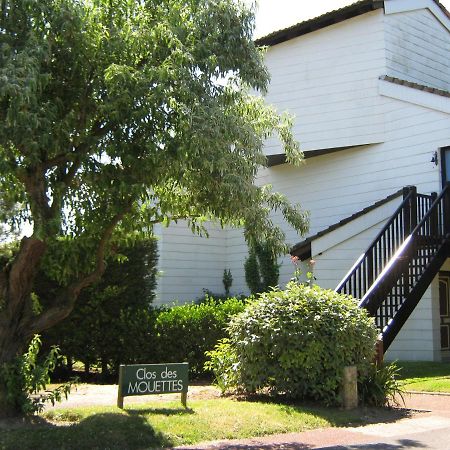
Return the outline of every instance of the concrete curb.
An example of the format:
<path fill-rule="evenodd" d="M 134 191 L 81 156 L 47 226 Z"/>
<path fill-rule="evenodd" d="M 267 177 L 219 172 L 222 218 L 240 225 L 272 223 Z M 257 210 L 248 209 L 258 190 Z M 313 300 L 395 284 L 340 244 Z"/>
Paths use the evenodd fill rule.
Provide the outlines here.
<path fill-rule="evenodd" d="M 418 391 L 405 391 L 406 394 L 413 395 L 430 395 L 441 396 L 445 396 L 450 397 L 450 393 L 442 392 L 436 392 Z"/>

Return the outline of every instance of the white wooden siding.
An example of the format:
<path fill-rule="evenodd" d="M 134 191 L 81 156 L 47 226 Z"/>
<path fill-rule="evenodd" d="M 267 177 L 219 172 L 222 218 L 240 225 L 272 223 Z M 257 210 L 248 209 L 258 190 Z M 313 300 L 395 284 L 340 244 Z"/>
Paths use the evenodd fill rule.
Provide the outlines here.
<path fill-rule="evenodd" d="M 379 82 L 379 91 L 382 96 L 399 100 L 403 102 L 410 103 L 449 114 L 450 114 L 450 98 L 445 96 L 437 95 L 434 93 L 423 91 L 416 88 L 401 85 L 380 79 Z"/>
<path fill-rule="evenodd" d="M 387 360 L 418 360 L 439 361 L 441 358 L 440 346 L 439 323 L 438 278 L 436 277 L 421 299 L 419 303 L 389 348 L 385 356 Z"/>
<path fill-rule="evenodd" d="M 160 274 L 155 305 L 171 303 L 175 301 L 185 301 L 194 300 L 202 295 L 204 288 L 216 293 L 222 293 L 224 289 L 222 280 L 225 267 L 226 243 L 226 233 L 219 227 L 211 225 L 207 227 L 210 238 L 195 236 L 183 221 L 177 224 L 173 223 L 167 228 L 160 227 L 156 232 L 159 237 L 159 258 L 158 269 Z"/>
<path fill-rule="evenodd" d="M 233 279 L 233 283 L 230 290 L 232 294 L 240 295 L 241 294 L 247 295 L 249 292 L 245 279 L 244 268 L 244 262 L 248 255 L 248 248 L 241 230 L 235 229 L 227 229 L 227 258 L 226 265 L 231 271 Z"/>
<path fill-rule="evenodd" d="M 313 255 L 321 254 L 342 242 L 352 239 L 360 233 L 371 227 L 376 223 L 389 219 L 402 200 L 402 196 L 398 196 L 392 200 L 370 211 L 339 227 L 334 230 L 319 237 L 312 242 L 311 248 Z"/>
<path fill-rule="evenodd" d="M 312 256 L 316 262 L 314 270 L 317 284 L 323 288 L 334 289 L 353 265 L 355 261 L 367 248 L 370 243 L 382 227 L 384 222 L 379 222 L 365 230 L 327 250 L 327 251 L 321 254 L 313 254 Z"/>
<path fill-rule="evenodd" d="M 440 23 L 428 8 L 418 10 L 386 15 L 384 16 L 385 24 L 387 75 L 445 90 L 450 90 L 450 34 L 448 29 Z"/>
<path fill-rule="evenodd" d="M 276 190 L 282 192 L 293 202 L 300 202 L 305 209 L 310 211 L 311 221 L 310 235 L 316 233 L 381 199 L 407 185 L 417 185 L 419 192 L 428 193 L 441 190 L 440 167 L 430 162 L 433 152 L 450 143 L 450 121 L 448 115 L 425 108 L 391 99 L 385 99 L 384 106 L 386 125 L 386 143 L 346 150 L 309 159 L 302 168 L 296 168 L 286 165 L 269 168 L 271 182 Z M 282 270 L 281 282 L 288 280 L 292 272 L 289 262 L 285 258 Z M 289 242 L 295 243 L 303 239 L 291 229 L 285 226 Z M 282 224 L 282 216 L 278 215 L 273 218 L 275 223 Z M 348 265 L 342 268 L 344 274 L 352 264 Z"/>
<path fill-rule="evenodd" d="M 265 59 L 272 77 L 267 98 L 268 103 L 274 104 L 279 111 L 288 111 L 297 117 L 294 129 L 296 137 L 301 143 L 304 150 L 364 144 L 383 141 L 383 118 L 377 84 L 377 78 L 385 73 L 385 51 L 382 10 L 377 10 L 285 42 L 269 48 Z M 269 154 L 279 152 L 278 142 L 274 139 L 269 141 L 265 151 Z"/>

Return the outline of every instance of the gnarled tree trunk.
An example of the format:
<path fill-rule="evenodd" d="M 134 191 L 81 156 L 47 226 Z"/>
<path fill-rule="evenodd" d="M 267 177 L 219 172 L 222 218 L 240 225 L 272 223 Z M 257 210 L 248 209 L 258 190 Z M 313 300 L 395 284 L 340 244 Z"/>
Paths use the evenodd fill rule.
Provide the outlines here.
<path fill-rule="evenodd" d="M 31 294 L 33 286 L 33 282 L 46 247 L 45 243 L 37 239 L 26 237 L 22 239 L 19 251 L 10 266 L 4 267 L 1 274 L 0 285 L 0 370 L 13 362 L 18 355 L 22 354 L 30 337 L 29 331 L 25 325 L 32 318 L 31 299 Z M 7 401 L 7 388 L 4 377 L 0 375 L 0 417 L 10 417 L 20 414 L 16 407 Z"/>
<path fill-rule="evenodd" d="M 100 279 L 105 269 L 105 249 L 115 227 L 129 209 L 125 209 L 120 213 L 116 214 L 104 229 L 99 241 L 95 258 L 96 262 L 94 270 L 90 273 L 82 275 L 67 286 L 55 298 L 53 304 L 39 314 L 33 312 L 31 297 L 34 280 L 38 272 L 41 260 L 46 250 L 47 246 L 45 242 L 32 236 L 23 238 L 18 253 L 10 264 L 0 269 L 0 417 L 10 417 L 18 414 L 17 409 L 6 401 L 7 388 L 1 376 L 2 368 L 14 361 L 15 357 L 23 353 L 28 343 L 34 335 L 54 326 L 70 314 L 82 289 L 94 283 Z"/>
<path fill-rule="evenodd" d="M 18 340 L 14 334 L 14 331 L 7 328 L 1 327 L 0 330 L 0 371 L 6 365 L 13 363 L 17 355 L 21 353 L 23 349 L 22 343 Z M 20 415 L 21 412 L 14 403 L 10 403 L 7 398 L 8 390 L 5 381 L 6 381 L 0 372 L 0 418 L 6 418 Z"/>

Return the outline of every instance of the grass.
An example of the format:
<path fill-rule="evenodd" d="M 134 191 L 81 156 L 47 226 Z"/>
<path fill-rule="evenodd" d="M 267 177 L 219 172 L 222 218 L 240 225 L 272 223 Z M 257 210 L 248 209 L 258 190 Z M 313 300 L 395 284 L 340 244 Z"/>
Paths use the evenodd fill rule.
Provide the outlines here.
<path fill-rule="evenodd" d="M 189 402 L 187 410 L 180 407 L 179 401 L 173 402 L 151 402 L 123 410 L 113 407 L 92 407 L 50 410 L 29 423 L 22 426 L 4 425 L 0 433 L 0 450 L 16 449 L 19 442 L 21 450 L 58 449 L 136 449 L 169 447 L 184 444 L 194 444 L 202 441 L 252 437 L 278 433 L 296 432 L 329 426 L 338 426 L 363 422 L 360 409 L 349 412 L 332 408 L 304 407 L 273 402 L 255 401 L 238 401 L 230 399 L 212 399 Z"/>
<path fill-rule="evenodd" d="M 411 391 L 450 393 L 450 363 L 432 362 L 413 362 L 402 361 L 396 363 L 401 369 L 400 374 L 400 378 L 404 383 L 404 389 Z"/>

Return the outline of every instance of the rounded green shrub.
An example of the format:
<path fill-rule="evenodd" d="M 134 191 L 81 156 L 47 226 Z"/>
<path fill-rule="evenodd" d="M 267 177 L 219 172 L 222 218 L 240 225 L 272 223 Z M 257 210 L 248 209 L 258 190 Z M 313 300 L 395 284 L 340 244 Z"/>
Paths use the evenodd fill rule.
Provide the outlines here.
<path fill-rule="evenodd" d="M 314 399 L 329 404 L 338 404 L 343 367 L 353 365 L 365 370 L 373 358 L 377 329 L 365 310 L 358 308 L 357 303 L 353 298 L 314 286 L 310 287 L 292 282 L 283 290 L 275 290 L 263 294 L 248 305 L 244 311 L 233 318 L 228 328 L 229 339 L 217 346 L 215 351 L 209 353 L 210 360 L 208 367 L 214 370 L 219 385 L 224 390 L 235 390 L 251 393 L 263 390 L 297 399 Z"/>

